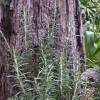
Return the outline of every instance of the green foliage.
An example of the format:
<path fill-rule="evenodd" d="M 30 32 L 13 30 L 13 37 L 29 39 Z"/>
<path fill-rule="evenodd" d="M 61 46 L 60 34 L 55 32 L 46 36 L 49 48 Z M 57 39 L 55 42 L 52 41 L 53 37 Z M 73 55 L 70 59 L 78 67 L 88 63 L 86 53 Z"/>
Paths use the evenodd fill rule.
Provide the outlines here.
<path fill-rule="evenodd" d="M 97 59 L 99 61 L 99 57 L 98 59 L 96 58 L 100 56 L 100 37 L 97 37 L 100 35 L 95 33 L 94 35 L 94 32 L 88 31 L 86 31 L 85 34 L 85 43 L 86 49 L 86 53 L 88 60 L 95 62 L 96 62 Z"/>
<path fill-rule="evenodd" d="M 90 31 L 86 31 L 85 34 L 85 40 L 86 48 L 86 52 L 87 58 L 91 59 L 93 57 L 94 49 L 94 33 Z"/>
<path fill-rule="evenodd" d="M 75 88 L 74 82 L 71 78 L 70 80 L 69 71 L 67 68 L 67 61 L 64 55 L 64 51 L 63 53 L 62 51 L 58 58 L 56 58 L 53 48 L 50 47 L 52 40 L 51 42 L 52 37 L 51 39 L 52 36 L 49 34 L 45 40 L 44 43 L 41 44 L 40 49 L 40 62 L 38 68 L 39 71 L 37 77 L 31 76 L 30 72 L 32 72 L 33 68 L 29 73 L 28 70 L 24 70 L 28 67 L 27 66 L 29 67 L 32 59 L 31 51 L 28 52 L 27 50 L 23 51 L 23 53 L 21 54 L 17 52 L 17 51 L 13 49 L 13 53 L 12 55 L 14 60 L 13 63 L 13 76 L 16 82 L 16 85 L 18 89 L 18 93 L 12 98 L 7 99 L 10 100 L 57 100 L 66 99 L 66 97 L 70 98 L 69 100 L 73 97 L 74 88 Z"/>
<path fill-rule="evenodd" d="M 30 70 L 26 67 L 28 66 L 29 67 L 30 66 L 29 63 L 31 64 L 29 60 L 29 53 L 27 50 L 28 54 L 28 57 L 25 53 L 24 55 L 23 53 L 27 52 L 25 51 L 21 54 L 17 52 L 14 48 L 12 51 L 13 66 L 12 70 L 11 71 L 12 75 L 8 76 L 11 77 L 16 82 L 13 87 L 16 88 L 17 94 L 15 94 L 15 96 L 10 100 L 20 100 L 18 99 L 23 100 L 31 100 L 32 96 L 32 93 L 31 93 L 33 89 L 32 86 L 34 85 L 31 85 L 32 82 L 33 81 L 28 79 L 31 77 L 31 73 L 27 71 Z M 31 54 L 30 55 L 31 57 Z"/>
<path fill-rule="evenodd" d="M 94 64 L 99 65 L 100 65 L 100 1 L 98 0 L 81 0 L 82 16 L 83 14 L 84 24 L 84 29 L 85 43 L 85 47 L 86 51 L 87 63 L 90 64 L 88 65 L 93 67 L 96 65 Z"/>
<path fill-rule="evenodd" d="M 95 19 L 96 23 L 97 23 L 100 25 L 100 23 L 98 23 L 98 21 L 100 22 L 99 19 L 100 21 L 100 1 L 98 0 L 80 0 L 81 4 L 82 14 L 84 19 L 84 23 L 87 23 L 85 22 L 89 21 L 93 23 L 94 17 L 96 17 L 96 21 Z"/>
<path fill-rule="evenodd" d="M 82 13 L 84 26 L 84 30 L 85 48 L 86 52 L 87 62 L 88 67 L 94 67 L 96 69 L 100 70 L 100 0 L 80 0 L 81 2 Z M 97 89 L 100 87 L 100 83 L 97 87 L 97 88 L 94 93 L 94 95 L 92 99 L 95 100 L 99 100 L 100 96 L 100 89 Z"/>

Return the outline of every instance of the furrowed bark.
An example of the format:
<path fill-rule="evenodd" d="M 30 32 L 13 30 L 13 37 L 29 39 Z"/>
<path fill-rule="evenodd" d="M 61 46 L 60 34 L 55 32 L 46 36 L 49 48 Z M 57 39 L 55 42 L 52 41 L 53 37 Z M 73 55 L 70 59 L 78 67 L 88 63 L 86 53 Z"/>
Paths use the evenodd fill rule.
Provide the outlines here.
<path fill-rule="evenodd" d="M 14 32 L 13 31 L 11 19 L 12 15 L 12 11 L 10 9 L 10 0 L 6 1 L 6 0 L 2 1 L 0 1 L 0 100 L 6 100 L 11 93 L 11 89 L 8 76 L 9 74 L 9 53 L 10 55 L 9 51 L 10 47 L 11 37 Z"/>
<path fill-rule="evenodd" d="M 64 48 L 65 54 L 68 59 L 69 64 L 68 65 L 69 69 L 74 73 L 76 69 L 77 70 L 78 59 L 80 59 L 80 61 L 84 66 L 85 64 L 85 58 L 84 43 L 83 38 L 82 21 L 80 13 L 79 5 L 79 1 L 77 0 L 28 0 L 9 0 L 9 1 L 6 5 L 2 4 L 0 4 L 0 29 L 5 37 L 2 37 L 1 33 L 0 36 L 0 82 L 0 98 L 2 98 L 6 99 L 8 95 L 9 87 L 9 81 L 7 78 L 7 73 L 9 73 L 9 63 L 8 58 L 9 58 L 7 49 L 8 49 L 7 43 L 11 48 L 13 47 L 17 49 L 18 51 L 22 52 L 24 48 L 26 50 L 30 47 L 27 43 L 27 37 L 30 38 L 32 48 L 34 49 L 33 58 L 34 66 L 36 71 L 36 75 L 38 74 L 38 70 L 37 66 L 39 65 L 39 59 L 40 55 L 39 54 L 39 50 L 40 44 L 44 41 L 48 34 L 50 27 L 47 26 L 52 26 L 51 28 L 54 38 L 52 46 L 55 48 L 56 55 L 59 56 Z M 20 39 L 23 34 L 24 36 L 26 41 L 25 42 L 25 48 L 22 47 L 22 42 L 24 41 Z M 65 49 L 63 45 L 66 45 Z M 83 65 L 83 69 L 85 69 L 84 67 Z M 4 1 L 8 2 L 5 0 L 4 0 Z M 0 99 L 1 100 L 3 100 L 4 99 Z"/>
<path fill-rule="evenodd" d="M 80 59 L 80 62 L 82 65 L 83 66 L 82 71 L 85 69 L 86 60 L 85 57 L 84 42 L 83 31 L 82 24 L 82 20 L 80 10 L 79 1 L 77 0 L 59 0 L 59 5 L 60 17 L 60 21 L 62 28 L 63 32 L 62 30 L 62 34 L 65 36 L 62 37 L 66 37 L 68 49 L 67 47 L 67 53 L 68 59 L 71 64 L 69 64 L 70 67 L 74 72 L 77 68 L 77 63 L 80 63 L 76 60 Z M 66 12 L 65 10 L 66 8 Z M 65 31 L 65 34 L 64 33 Z"/>

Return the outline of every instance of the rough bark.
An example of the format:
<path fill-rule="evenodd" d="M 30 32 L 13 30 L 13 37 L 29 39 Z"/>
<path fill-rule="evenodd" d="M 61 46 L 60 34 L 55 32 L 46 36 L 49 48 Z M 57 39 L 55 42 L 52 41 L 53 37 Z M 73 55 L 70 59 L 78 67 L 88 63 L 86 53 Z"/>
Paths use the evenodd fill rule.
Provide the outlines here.
<path fill-rule="evenodd" d="M 63 47 L 62 45 L 67 43 L 67 47 L 65 48 L 66 54 L 67 58 L 68 56 L 69 64 L 69 68 L 73 70 L 74 72 L 77 68 L 77 63 L 78 63 L 76 59 L 81 58 L 84 65 L 85 63 L 85 59 L 84 54 L 85 56 L 84 48 L 83 35 L 82 26 L 82 22 L 79 7 L 79 1 L 77 0 L 13 0 L 9 0 L 9 4 L 8 2 L 7 5 L 1 5 L 0 3 L 0 25 L 1 31 L 2 31 L 7 42 L 10 46 L 11 47 L 15 46 L 16 49 L 21 51 L 24 49 L 28 49 L 30 45 L 27 44 L 25 40 L 25 48 L 22 47 L 22 43 L 23 41 L 20 36 L 24 36 L 26 40 L 30 38 L 31 42 L 31 46 L 32 46 L 34 51 L 33 58 L 36 58 L 32 61 L 34 61 L 34 65 L 37 66 L 39 62 L 38 59 L 39 59 L 39 55 L 38 53 L 40 44 L 44 41 L 48 33 L 48 24 L 50 23 L 52 26 L 52 32 L 54 35 L 55 36 L 54 41 L 54 47 L 56 50 L 57 51 L 61 52 L 61 51 Z M 7 85 L 5 84 L 9 83 L 6 81 L 8 69 L 9 69 L 8 64 L 8 60 L 7 56 L 8 56 L 6 48 L 2 47 L 4 46 L 3 41 L 5 40 L 0 39 L 0 81 L 2 81 L 0 84 L 0 89 L 1 89 L 0 93 L 0 97 L 7 97 L 8 91 Z M 59 14 L 56 13 L 60 12 L 59 13 Z M 4 100 L 2 99 L 0 99 L 0 100 Z M 37 71 L 36 74 L 38 73 Z M 0 35 L 1 37 L 1 33 Z"/>
<path fill-rule="evenodd" d="M 9 84 L 7 80 L 8 64 L 8 62 L 7 55 L 8 57 L 7 52 L 6 48 L 7 49 L 5 46 L 6 44 L 5 45 L 4 40 L 0 35 L 0 100 L 6 100 L 7 97 L 9 93 L 8 89 L 9 91 L 8 87 L 8 83 Z"/>
<path fill-rule="evenodd" d="M 78 68 L 76 67 L 78 62 L 77 61 L 79 58 L 80 60 L 80 61 L 83 67 L 82 70 L 86 69 L 85 68 L 85 60 L 86 62 L 85 57 L 84 42 L 83 38 L 84 39 L 83 35 L 82 22 L 80 9 L 79 2 L 78 0 L 59 0 L 59 4 L 60 18 L 60 22 L 63 30 L 62 34 L 65 35 L 62 37 L 66 37 L 68 49 L 67 47 L 67 53 L 68 59 L 71 64 L 70 63 L 70 68 L 72 68 L 75 72 L 75 68 L 76 69 Z"/>
<path fill-rule="evenodd" d="M 13 32 L 11 19 L 12 15 L 12 11 L 10 9 L 10 0 L 5 1 L 7 0 L 2 1 L 2 0 L 0 2 L 0 100 L 6 100 L 8 96 L 9 96 L 11 91 L 10 90 L 10 86 L 8 77 L 7 77 L 9 73 L 9 51 L 10 47 L 11 37 L 14 32 Z"/>
<path fill-rule="evenodd" d="M 34 53 L 33 54 L 33 59 L 34 65 L 35 67 L 38 66 L 39 62 L 38 60 L 39 58 L 39 47 L 42 41 L 44 41 L 47 35 L 48 31 L 48 25 L 50 21 L 51 23 L 52 12 L 54 5 L 52 0 L 19 0 L 15 1 L 13 0 L 12 4 L 13 6 L 13 18 L 14 26 L 13 24 L 16 35 L 17 33 L 16 39 L 17 43 L 16 41 L 16 46 L 15 46 L 17 50 L 21 50 L 23 49 L 22 46 L 22 40 L 20 38 L 21 36 L 25 36 L 25 35 L 30 38 Z M 35 68 L 34 68 L 35 70 L 39 68 Z M 30 48 L 28 47 L 26 46 L 26 48 Z M 23 18 L 24 20 L 22 23 Z M 27 38 L 26 39 L 27 41 Z M 29 47 L 29 44 L 28 45 Z M 36 72 L 37 74 L 37 71 Z"/>

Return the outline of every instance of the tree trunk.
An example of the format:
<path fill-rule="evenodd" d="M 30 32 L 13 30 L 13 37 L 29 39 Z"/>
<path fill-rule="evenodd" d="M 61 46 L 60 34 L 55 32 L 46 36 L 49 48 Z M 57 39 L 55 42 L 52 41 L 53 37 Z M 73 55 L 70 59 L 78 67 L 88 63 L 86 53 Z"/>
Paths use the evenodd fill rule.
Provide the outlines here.
<path fill-rule="evenodd" d="M 9 96 L 11 91 L 9 90 L 11 89 L 8 76 L 9 72 L 9 65 L 10 67 L 9 62 L 9 57 L 10 51 L 9 53 L 11 38 L 12 34 L 14 34 L 14 32 L 12 28 L 12 24 L 11 20 L 12 16 L 12 11 L 10 9 L 10 1 L 8 0 L 7 1 L 3 0 L 5 1 L 0 1 L 0 100 L 6 100 L 8 96 Z"/>
<path fill-rule="evenodd" d="M 13 46 L 18 50 L 23 50 L 23 48 L 21 45 L 23 40 L 20 39 L 20 38 L 23 34 L 25 38 L 27 41 L 28 37 L 29 37 L 33 46 L 34 51 L 33 58 L 35 58 L 34 61 L 34 65 L 37 66 L 39 62 L 38 60 L 39 58 L 39 54 L 36 53 L 39 51 L 39 47 L 42 41 L 43 42 L 48 33 L 48 24 L 52 24 L 52 29 L 51 27 L 52 33 L 56 38 L 54 38 L 54 47 L 55 47 L 57 51 L 61 52 L 63 47 L 62 48 L 62 44 L 66 44 L 67 42 L 67 46 L 68 47 L 64 48 L 66 52 L 66 56 L 68 57 L 69 65 L 69 69 L 72 69 L 70 70 L 75 71 L 77 68 L 78 59 L 80 59 L 83 65 L 85 64 L 85 55 L 83 38 L 82 21 L 79 6 L 79 1 L 77 0 L 11 0 L 7 0 L 9 1 L 5 6 L 2 2 L 0 5 L 0 27 L 2 32 L 4 36 L 3 37 L 0 32 L 0 36 L 0 46 L 0 93 L 0 98 L 4 97 L 1 99 L 0 100 L 5 100 L 8 94 L 8 85 L 7 74 L 9 70 L 8 57 L 7 59 L 8 55 L 6 44 L 8 46 L 10 45 L 11 49 Z M 29 46 L 25 40 L 25 48 L 26 50 L 30 47 Z M 37 71 L 35 74 L 36 74 L 39 72 Z M 6 0 L 4 1 L 8 2 Z"/>

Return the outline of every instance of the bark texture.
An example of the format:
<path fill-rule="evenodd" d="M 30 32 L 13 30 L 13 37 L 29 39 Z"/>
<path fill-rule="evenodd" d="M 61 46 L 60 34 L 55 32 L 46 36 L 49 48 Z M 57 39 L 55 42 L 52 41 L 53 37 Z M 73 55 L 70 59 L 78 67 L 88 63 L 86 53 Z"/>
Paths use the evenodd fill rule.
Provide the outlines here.
<path fill-rule="evenodd" d="M 10 47 L 11 37 L 14 32 L 13 32 L 11 19 L 12 17 L 12 11 L 10 9 L 10 0 L 3 0 L 3 1 L 1 0 L 0 3 L 0 100 L 6 100 L 9 95 L 10 97 L 10 91 L 11 93 L 10 88 L 10 86 L 8 77 L 9 71 L 9 51 Z"/>
<path fill-rule="evenodd" d="M 65 40 L 67 44 L 67 49 L 66 47 L 68 59 L 70 63 L 69 62 L 69 66 L 74 72 L 77 68 L 77 64 L 79 63 L 79 59 L 83 67 L 82 70 L 82 72 L 85 68 L 85 56 L 84 41 L 83 33 L 82 24 L 81 12 L 80 11 L 79 0 L 59 0 L 59 4 L 60 18 L 61 27 L 62 29 L 62 34 L 61 32 L 63 39 L 62 37 L 63 42 Z"/>
<path fill-rule="evenodd" d="M 53 44 L 58 56 L 61 51 L 62 51 L 63 45 L 67 45 L 65 49 L 64 47 L 65 53 L 67 58 L 68 56 L 69 65 L 68 67 L 74 72 L 77 68 L 78 58 L 80 58 L 82 63 L 85 64 L 85 57 L 83 37 L 82 22 L 81 16 L 80 13 L 79 1 L 77 0 L 7 0 L 9 1 L 5 6 L 2 2 L 0 5 L 0 29 L 4 35 L 4 37 L 3 38 L 0 33 L 0 37 L 0 85 L 0 98 L 4 98 L 0 100 L 7 100 L 5 99 L 8 95 L 8 88 L 7 73 L 9 70 L 7 47 L 4 47 L 7 41 L 11 48 L 14 46 L 17 50 L 22 51 L 25 49 L 27 50 L 30 47 L 32 47 L 34 51 L 33 58 L 36 58 L 33 60 L 36 67 L 39 62 L 38 59 L 39 59 L 39 55 L 38 53 L 40 44 L 44 41 L 49 31 L 48 30 L 51 24 L 52 28 L 51 26 L 51 32 L 54 36 Z M 28 44 L 26 40 L 31 40 L 30 44 Z M 23 48 L 22 43 L 23 45 L 23 40 L 24 42 L 25 48 Z M 24 40 L 21 39 L 22 36 L 24 36 Z M 5 41 L 4 39 L 5 36 Z M 37 71 L 36 74 L 38 73 Z"/>
<path fill-rule="evenodd" d="M 0 35 L 0 100 L 6 100 L 7 97 L 9 93 L 8 89 L 9 91 L 8 87 L 8 83 L 9 84 L 7 80 L 8 80 L 7 76 L 8 70 L 8 62 L 7 55 L 8 57 L 6 47 L 4 41 L 4 40 Z"/>

